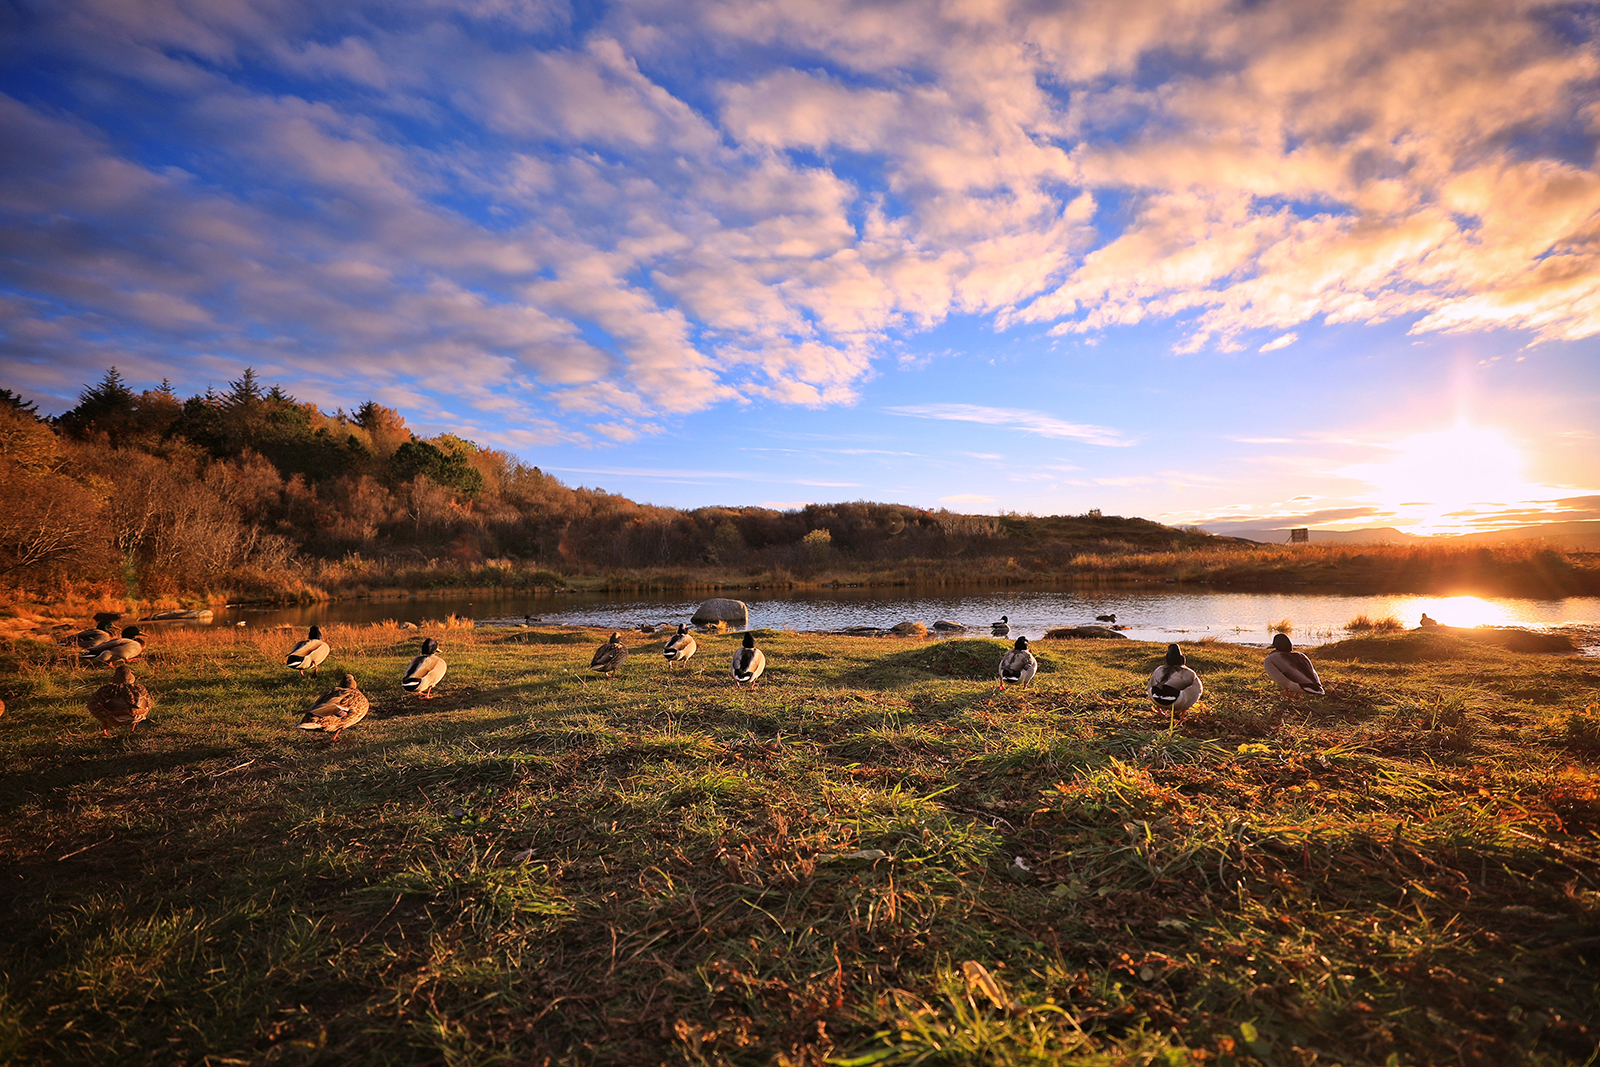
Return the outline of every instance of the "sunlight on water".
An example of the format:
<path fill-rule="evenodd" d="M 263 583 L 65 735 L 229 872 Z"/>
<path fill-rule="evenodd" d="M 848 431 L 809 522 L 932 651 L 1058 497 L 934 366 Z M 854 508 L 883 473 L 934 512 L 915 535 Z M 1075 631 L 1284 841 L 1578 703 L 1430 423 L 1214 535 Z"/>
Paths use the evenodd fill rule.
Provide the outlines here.
<path fill-rule="evenodd" d="M 1514 602 L 1489 600 L 1473 596 L 1456 596 L 1431 598 L 1409 598 L 1403 609 L 1405 620 L 1414 626 L 1423 613 L 1442 625 L 1460 627 L 1521 625 L 1534 621 L 1528 618 L 1529 612 L 1518 611 Z"/>

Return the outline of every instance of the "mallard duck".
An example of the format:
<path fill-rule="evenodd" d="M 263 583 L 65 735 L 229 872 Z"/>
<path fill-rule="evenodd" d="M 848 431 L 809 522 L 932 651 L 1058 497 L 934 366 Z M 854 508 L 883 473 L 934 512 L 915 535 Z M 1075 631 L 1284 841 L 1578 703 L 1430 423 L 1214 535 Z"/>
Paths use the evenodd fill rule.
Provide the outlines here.
<path fill-rule="evenodd" d="M 1002 615 L 1000 620 L 992 624 L 992 632 L 994 636 L 1003 637 L 1009 636 L 1010 629 L 1008 615 Z"/>
<path fill-rule="evenodd" d="M 145 639 L 137 626 L 129 626 L 123 630 L 120 637 L 109 639 L 85 649 L 80 654 L 80 662 L 103 665 L 130 662 L 139 658 L 145 649 L 146 643 Z"/>
<path fill-rule="evenodd" d="M 697 643 L 694 637 L 688 633 L 688 624 L 680 624 L 675 635 L 666 642 L 662 653 L 669 665 L 675 662 L 685 662 L 697 652 Z"/>
<path fill-rule="evenodd" d="M 1266 673 L 1283 688 L 1286 695 L 1297 698 L 1306 694 L 1320 696 L 1326 694 L 1313 665 L 1306 655 L 1293 650 L 1292 642 L 1286 634 L 1280 633 L 1273 638 L 1273 650 L 1265 659 L 1264 666 Z"/>
<path fill-rule="evenodd" d="M 765 653 L 755 646 L 754 634 L 748 631 L 744 635 L 742 646 L 735 651 L 732 660 L 732 675 L 738 688 L 747 683 L 752 687 L 764 671 L 766 663 Z"/>
<path fill-rule="evenodd" d="M 322 694 L 306 712 L 298 728 L 310 731 L 324 731 L 332 733 L 331 742 L 336 741 L 343 730 L 361 721 L 370 711 L 370 700 L 359 688 L 353 674 L 347 672 L 336 687 Z"/>
<path fill-rule="evenodd" d="M 614 632 L 605 644 L 598 648 L 592 657 L 590 668 L 604 674 L 608 679 L 624 663 L 630 652 L 621 642 L 620 633 Z"/>
<path fill-rule="evenodd" d="M 313 625 L 309 630 L 307 639 L 299 642 L 291 650 L 286 660 L 287 666 L 303 673 L 309 668 L 313 677 L 317 677 L 319 665 L 330 655 L 331 648 L 322 638 L 320 627 Z"/>
<path fill-rule="evenodd" d="M 1418 626 L 1424 628 L 1429 628 L 1439 626 L 1438 622 L 1430 617 L 1427 613 L 1423 613 Z"/>
<path fill-rule="evenodd" d="M 1109 613 L 1095 616 L 1096 621 L 1110 623 L 1114 624 L 1117 620 L 1117 617 L 1115 613 Z"/>
<path fill-rule="evenodd" d="M 445 675 L 447 668 L 446 660 L 438 654 L 438 642 L 432 638 L 426 638 L 422 645 L 420 654 L 412 660 L 403 676 L 401 684 L 405 691 L 415 693 L 425 698 L 432 698 L 434 688 Z"/>
<path fill-rule="evenodd" d="M 144 721 L 153 705 L 148 689 L 136 682 L 131 668 L 124 662 L 117 666 L 113 680 L 99 688 L 87 701 L 87 710 L 101 723 L 103 736 L 109 737 L 111 728 L 127 725 L 131 734 L 139 722 Z"/>
<path fill-rule="evenodd" d="M 1017 639 L 1012 649 L 1003 656 L 1000 662 L 998 672 L 1001 689 L 1008 684 L 1027 685 L 1037 672 L 1038 666 L 1037 660 L 1029 648 L 1028 639 L 1024 636 Z"/>
<path fill-rule="evenodd" d="M 114 623 L 122 617 L 122 613 L 102 612 L 94 615 L 95 627 L 79 631 L 67 639 L 66 643 L 75 645 L 80 649 L 87 649 L 112 639 Z"/>
<path fill-rule="evenodd" d="M 1178 644 L 1169 644 L 1164 663 L 1153 672 L 1148 687 L 1148 695 L 1157 708 L 1168 710 L 1173 719 L 1196 703 L 1203 693 L 1203 684 L 1197 673 L 1187 666 L 1185 658 Z"/>

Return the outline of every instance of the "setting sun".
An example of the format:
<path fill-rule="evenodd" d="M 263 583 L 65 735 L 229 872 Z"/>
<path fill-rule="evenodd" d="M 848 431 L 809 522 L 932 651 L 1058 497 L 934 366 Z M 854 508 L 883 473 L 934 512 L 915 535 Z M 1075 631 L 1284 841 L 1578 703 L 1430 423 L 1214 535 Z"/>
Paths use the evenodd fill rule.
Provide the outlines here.
<path fill-rule="evenodd" d="M 1416 533 L 1461 532 L 1467 525 L 1459 513 L 1483 504 L 1505 504 L 1539 496 L 1539 489 L 1522 480 L 1522 453 L 1498 431 L 1459 424 L 1448 429 L 1410 436 L 1387 447 L 1395 454 L 1388 461 L 1349 467 L 1344 473 L 1373 485 L 1378 503 L 1415 523 L 1407 528 Z"/>

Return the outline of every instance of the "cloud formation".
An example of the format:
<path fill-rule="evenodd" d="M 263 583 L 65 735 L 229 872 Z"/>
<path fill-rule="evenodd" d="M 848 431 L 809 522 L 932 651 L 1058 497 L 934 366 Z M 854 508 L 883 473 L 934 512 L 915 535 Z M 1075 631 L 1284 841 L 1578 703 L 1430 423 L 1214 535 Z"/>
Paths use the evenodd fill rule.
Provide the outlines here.
<path fill-rule="evenodd" d="M 1600 104 L 1593 14 L 1531 0 L 1287 0 L 1267 5 L 1224 0 L 1075 0 L 1053 5 L 824 0 L 624 0 L 580 21 L 560 0 L 425 0 L 332 8 L 293 0 L 194 5 L 137 0 L 64 0 L 18 16 L 11 60 L 27 98 L 0 97 L 0 285 L 5 368 L 10 384 L 66 398 L 112 362 L 136 379 L 230 377 L 248 362 L 314 400 L 371 395 L 447 420 L 463 412 L 540 412 L 521 432 L 538 440 L 629 440 L 669 417 L 724 403 L 849 404 L 887 346 L 958 313 L 1080 336 L 1156 319 L 1180 324 L 1183 350 L 1286 347 L 1307 324 L 1412 320 L 1414 332 L 1519 328 L 1546 340 L 1600 334 Z M 967 405 L 928 405 L 898 413 L 981 422 L 1097 444 L 1123 444 L 1111 430 Z"/>
<path fill-rule="evenodd" d="M 1037 411 L 999 408 L 967 404 L 925 404 L 889 407 L 885 410 L 892 414 L 912 417 L 983 424 L 1015 430 L 1043 437 L 1072 440 L 1103 446 L 1125 446 L 1133 443 L 1114 430 L 1094 425 L 1070 423 Z"/>

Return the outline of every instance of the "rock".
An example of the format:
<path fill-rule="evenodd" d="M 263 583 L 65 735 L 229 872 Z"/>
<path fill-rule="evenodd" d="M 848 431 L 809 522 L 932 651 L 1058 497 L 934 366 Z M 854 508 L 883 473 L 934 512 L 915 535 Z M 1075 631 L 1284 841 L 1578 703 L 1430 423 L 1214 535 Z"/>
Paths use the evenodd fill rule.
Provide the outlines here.
<path fill-rule="evenodd" d="M 882 636 L 885 632 L 876 627 L 875 626 L 854 626 L 845 628 L 835 632 L 847 636 L 870 637 Z"/>
<path fill-rule="evenodd" d="M 923 637 L 927 635 L 928 627 L 924 622 L 903 621 L 892 627 L 890 632 L 898 636 L 908 636 Z"/>
<path fill-rule="evenodd" d="M 697 609 L 692 617 L 691 621 L 698 625 L 715 622 L 723 622 L 740 626 L 746 625 L 748 621 L 748 607 L 743 601 L 720 598 L 713 598 L 702 603 Z"/>
<path fill-rule="evenodd" d="M 214 614 L 210 608 L 201 609 L 164 611 L 156 613 L 140 620 L 146 622 L 175 621 L 200 621 L 209 622 L 213 620 Z"/>
<path fill-rule="evenodd" d="M 1129 640 L 1124 635 L 1106 626 L 1083 625 L 1046 630 L 1045 638 L 1108 638 L 1124 640 Z"/>
<path fill-rule="evenodd" d="M 965 632 L 967 628 L 961 624 L 947 620 L 939 620 L 932 624 L 932 630 L 943 632 Z"/>

